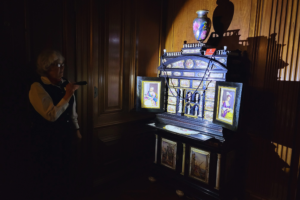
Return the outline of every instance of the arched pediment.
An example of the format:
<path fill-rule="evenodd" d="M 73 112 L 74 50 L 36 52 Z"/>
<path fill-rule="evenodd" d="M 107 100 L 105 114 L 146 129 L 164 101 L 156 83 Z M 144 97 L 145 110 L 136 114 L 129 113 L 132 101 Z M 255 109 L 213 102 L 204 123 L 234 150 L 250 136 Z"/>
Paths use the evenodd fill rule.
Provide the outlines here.
<path fill-rule="evenodd" d="M 174 58 L 162 59 L 162 63 L 158 69 L 166 69 L 195 70 L 206 70 L 208 64 L 210 60 L 210 58 L 209 58 L 205 56 L 182 56 Z M 227 73 L 227 69 L 223 63 L 226 63 L 226 58 L 221 58 L 217 57 L 212 59 L 211 60 L 210 64 L 210 68 L 213 64 L 213 68 L 210 70 L 222 71 L 226 71 Z"/>

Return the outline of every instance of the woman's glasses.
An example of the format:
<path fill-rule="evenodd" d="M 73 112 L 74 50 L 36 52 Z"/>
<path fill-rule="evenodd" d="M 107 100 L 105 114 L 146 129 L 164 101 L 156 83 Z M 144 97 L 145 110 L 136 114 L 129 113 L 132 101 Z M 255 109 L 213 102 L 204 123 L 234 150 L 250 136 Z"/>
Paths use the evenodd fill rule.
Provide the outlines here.
<path fill-rule="evenodd" d="M 50 65 L 55 66 L 59 67 L 57 68 L 63 67 L 66 65 L 63 63 L 54 63 Z"/>

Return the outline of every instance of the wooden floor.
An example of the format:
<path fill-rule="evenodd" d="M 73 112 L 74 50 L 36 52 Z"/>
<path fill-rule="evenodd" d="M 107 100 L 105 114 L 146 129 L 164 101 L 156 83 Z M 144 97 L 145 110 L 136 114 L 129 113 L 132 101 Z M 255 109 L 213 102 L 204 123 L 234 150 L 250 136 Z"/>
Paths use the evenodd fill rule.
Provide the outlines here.
<path fill-rule="evenodd" d="M 125 180 L 121 183 L 109 186 L 105 189 L 103 189 L 96 194 L 90 197 L 83 198 L 82 200 L 187 200 L 192 200 L 195 199 L 187 196 L 179 197 L 176 193 L 176 189 L 170 188 L 165 184 L 160 183 L 159 180 L 153 183 L 149 181 L 147 175 L 139 175 L 127 180 Z"/>

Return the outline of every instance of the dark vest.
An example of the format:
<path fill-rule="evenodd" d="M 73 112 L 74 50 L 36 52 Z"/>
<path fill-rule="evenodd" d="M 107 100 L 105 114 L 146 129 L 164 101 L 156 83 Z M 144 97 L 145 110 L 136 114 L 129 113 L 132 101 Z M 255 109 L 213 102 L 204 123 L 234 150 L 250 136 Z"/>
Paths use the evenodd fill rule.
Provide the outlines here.
<path fill-rule="evenodd" d="M 70 170 L 70 161 L 72 150 L 72 137 L 75 133 L 72 126 L 73 124 L 70 117 L 74 101 L 73 96 L 69 102 L 69 106 L 56 121 L 52 122 L 46 120 L 32 107 L 32 120 L 31 143 L 30 147 L 32 163 L 34 184 L 38 187 L 37 191 L 42 193 L 47 190 L 50 193 L 44 194 L 48 198 L 52 191 L 55 191 L 55 197 L 64 186 L 69 184 L 67 175 Z M 54 105 L 57 105 L 61 100 L 65 94 L 65 86 L 69 83 L 66 81 L 59 87 L 52 85 L 46 85 L 40 80 L 38 81 L 52 98 Z"/>
<path fill-rule="evenodd" d="M 33 135 L 37 134 L 39 136 L 37 137 L 41 137 L 44 139 L 51 139 L 48 137 L 53 137 L 57 139 L 60 137 L 66 137 L 68 133 L 72 130 L 74 125 L 73 124 L 71 120 L 71 114 L 73 106 L 74 100 L 74 99 L 73 95 L 69 101 L 69 105 L 67 108 L 60 116 L 56 121 L 52 122 L 49 121 L 45 119 L 34 109 L 32 105 L 31 106 L 32 113 L 31 115 L 32 127 L 32 131 Z M 51 84 L 48 85 L 43 83 L 40 78 L 40 80 L 36 81 L 39 82 L 50 96 L 52 99 L 54 105 L 57 105 L 61 100 L 65 94 L 65 86 L 69 83 L 67 80 L 62 84 L 58 87 Z"/>

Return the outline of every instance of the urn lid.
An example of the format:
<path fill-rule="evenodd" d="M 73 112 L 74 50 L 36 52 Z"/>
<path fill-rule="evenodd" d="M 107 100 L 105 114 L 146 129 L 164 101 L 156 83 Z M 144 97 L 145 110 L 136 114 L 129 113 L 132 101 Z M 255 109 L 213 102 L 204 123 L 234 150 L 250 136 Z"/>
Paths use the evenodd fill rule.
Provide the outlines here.
<path fill-rule="evenodd" d="M 203 17 L 207 15 L 209 11 L 207 10 L 199 10 L 195 12 L 198 14 L 198 17 Z"/>

